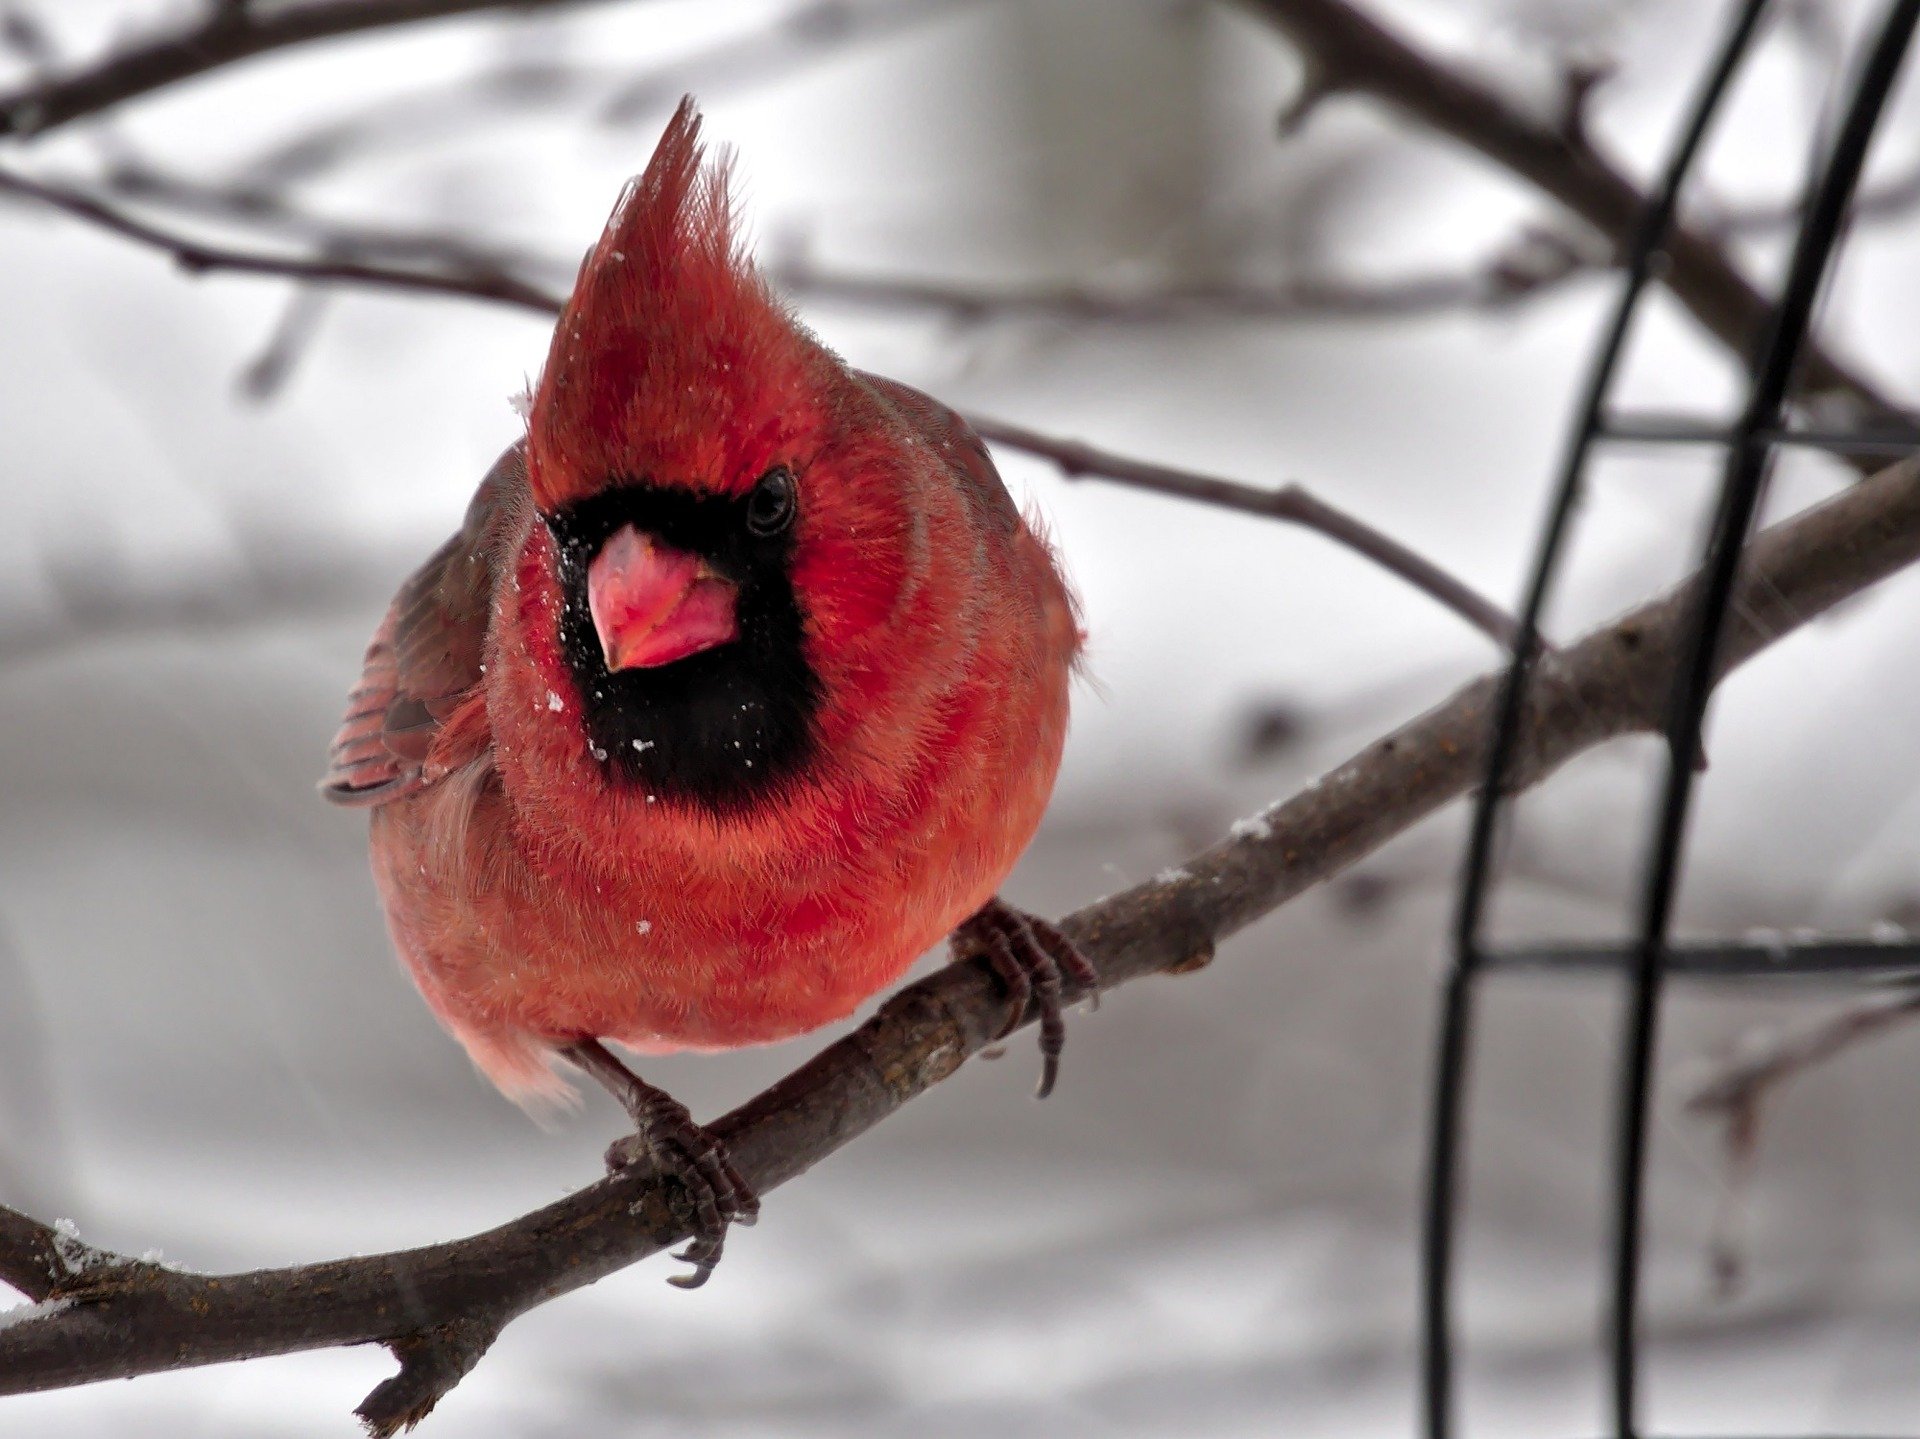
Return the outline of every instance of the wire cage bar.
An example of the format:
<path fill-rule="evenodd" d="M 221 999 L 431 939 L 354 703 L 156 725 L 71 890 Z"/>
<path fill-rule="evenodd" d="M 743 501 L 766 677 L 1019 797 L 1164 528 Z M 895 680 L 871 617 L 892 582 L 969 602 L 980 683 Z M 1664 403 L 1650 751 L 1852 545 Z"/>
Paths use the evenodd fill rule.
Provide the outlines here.
<path fill-rule="evenodd" d="M 1787 271 L 1751 360 L 1746 403 L 1732 424 L 1681 417 L 1618 416 L 1608 405 L 1635 319 L 1675 223 L 1680 199 L 1732 83 L 1761 33 L 1769 0 L 1739 0 L 1694 96 L 1657 187 L 1623 255 L 1620 294 L 1593 354 L 1544 524 L 1488 741 L 1485 776 L 1471 819 L 1438 1024 L 1422 1253 L 1422 1408 L 1427 1439 L 1453 1439 L 1454 1419 L 1456 1242 L 1475 984 L 1488 972 L 1617 972 L 1629 983 L 1615 1098 L 1611 1272 L 1607 1348 L 1613 1436 L 1639 1439 L 1639 1295 L 1649 1104 L 1663 982 L 1670 976 L 1710 982 L 1784 978 L 1858 983 L 1920 977 L 1920 945 L 1823 940 L 1786 945 L 1750 942 L 1674 946 L 1668 936 L 1720 641 L 1742 554 L 1776 451 L 1797 445 L 1845 454 L 1904 454 L 1920 448 L 1920 429 L 1900 416 L 1879 416 L 1846 430 L 1791 425 L 1786 414 L 1792 384 L 1870 147 L 1920 17 L 1920 0 L 1889 0 L 1848 86 L 1839 121 L 1813 165 Z M 1641 894 L 1638 934 L 1626 943 L 1490 948 L 1483 936 L 1506 780 L 1517 746 L 1544 613 L 1596 446 L 1604 442 L 1714 445 L 1727 451 L 1691 618 L 1662 724 L 1667 753 L 1665 782 Z"/>

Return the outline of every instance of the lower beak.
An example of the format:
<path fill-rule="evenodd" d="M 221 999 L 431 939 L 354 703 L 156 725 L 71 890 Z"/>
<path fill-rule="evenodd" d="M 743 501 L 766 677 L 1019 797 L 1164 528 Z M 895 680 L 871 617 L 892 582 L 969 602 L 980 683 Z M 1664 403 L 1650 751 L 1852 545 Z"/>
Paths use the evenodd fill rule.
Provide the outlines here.
<path fill-rule="evenodd" d="M 738 639 L 737 588 L 700 557 L 669 547 L 629 524 L 611 534 L 588 568 L 587 582 L 589 610 L 609 671 L 660 666 Z"/>

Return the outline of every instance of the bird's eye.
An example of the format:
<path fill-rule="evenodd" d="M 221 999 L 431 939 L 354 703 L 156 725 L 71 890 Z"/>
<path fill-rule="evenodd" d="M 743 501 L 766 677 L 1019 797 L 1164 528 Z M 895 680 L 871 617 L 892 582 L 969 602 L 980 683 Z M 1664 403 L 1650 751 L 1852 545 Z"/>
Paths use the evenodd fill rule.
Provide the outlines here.
<path fill-rule="evenodd" d="M 746 515 L 748 528 L 755 536 L 771 537 L 787 529 L 793 521 L 797 507 L 795 480 L 790 471 L 782 465 L 768 471 L 758 482 L 749 496 Z"/>

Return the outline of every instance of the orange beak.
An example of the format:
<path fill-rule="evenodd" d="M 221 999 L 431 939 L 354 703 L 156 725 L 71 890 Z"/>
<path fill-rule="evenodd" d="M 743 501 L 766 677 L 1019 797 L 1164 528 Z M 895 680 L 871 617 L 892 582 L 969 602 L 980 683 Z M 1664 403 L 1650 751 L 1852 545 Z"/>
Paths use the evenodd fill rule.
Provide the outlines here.
<path fill-rule="evenodd" d="M 658 667 L 739 638 L 736 586 L 715 572 L 703 558 L 666 546 L 628 524 L 609 537 L 588 568 L 587 587 L 590 612 L 608 670 Z"/>

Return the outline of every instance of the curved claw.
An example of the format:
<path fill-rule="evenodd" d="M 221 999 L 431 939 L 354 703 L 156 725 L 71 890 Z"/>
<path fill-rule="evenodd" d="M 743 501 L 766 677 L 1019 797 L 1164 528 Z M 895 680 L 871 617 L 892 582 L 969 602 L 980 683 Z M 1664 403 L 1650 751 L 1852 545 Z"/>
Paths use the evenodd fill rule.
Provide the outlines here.
<path fill-rule="evenodd" d="M 674 1257 L 693 1266 L 692 1273 L 671 1276 L 667 1282 L 684 1289 L 698 1288 L 707 1281 L 723 1254 L 726 1232 L 731 1224 L 751 1225 L 758 1219 L 759 1200 L 727 1155 L 724 1145 L 703 1128 L 686 1119 L 684 1126 L 663 1126 L 657 1114 L 645 1130 L 615 1141 L 607 1155 L 610 1167 L 617 1169 L 645 1162 L 678 1180 L 684 1186 L 693 1211 L 694 1238 Z"/>
<path fill-rule="evenodd" d="M 1029 915 L 995 898 L 955 931 L 955 950 L 972 949 L 985 957 L 1007 993 L 1007 1019 L 995 1039 L 1003 1039 L 1022 1023 L 1030 1006 L 1038 1009 L 1042 1071 L 1036 1095 L 1043 1099 L 1055 1090 L 1065 1035 L 1064 1010 L 1068 986 L 1098 1003 L 1098 972 L 1070 938 L 1047 922 Z"/>
<path fill-rule="evenodd" d="M 565 1053 L 608 1087 L 635 1122 L 635 1132 L 615 1140 L 606 1150 L 605 1161 L 613 1172 L 645 1165 L 680 1182 L 691 1209 L 692 1240 L 677 1257 L 693 1266 L 693 1272 L 668 1279 L 678 1288 L 696 1288 L 704 1284 L 722 1255 L 726 1233 L 731 1224 L 751 1225 L 758 1217 L 760 1201 L 717 1136 L 694 1121 L 688 1110 L 671 1096 L 639 1079 L 596 1041 L 584 1040 L 569 1046 Z"/>
<path fill-rule="evenodd" d="M 691 1273 L 669 1276 L 667 1283 L 685 1290 L 699 1289 L 707 1282 L 722 1256 L 724 1249 L 724 1233 L 718 1236 L 693 1240 L 683 1249 L 672 1256 L 675 1260 L 692 1266 Z"/>

